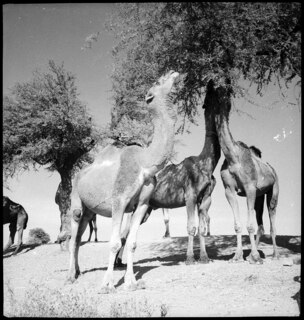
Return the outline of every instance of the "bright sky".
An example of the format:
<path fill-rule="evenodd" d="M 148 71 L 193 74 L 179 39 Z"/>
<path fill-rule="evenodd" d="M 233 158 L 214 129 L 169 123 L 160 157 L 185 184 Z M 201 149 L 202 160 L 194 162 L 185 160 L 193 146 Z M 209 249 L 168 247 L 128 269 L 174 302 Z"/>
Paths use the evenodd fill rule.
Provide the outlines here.
<path fill-rule="evenodd" d="M 9 4 L 3 6 L 3 91 L 5 95 L 16 82 L 23 82 L 31 79 L 33 71 L 38 68 L 44 70 L 51 58 L 57 63 L 64 62 L 65 68 L 76 74 L 81 100 L 85 101 L 96 122 L 102 125 L 110 121 L 111 99 L 111 87 L 110 76 L 112 63 L 110 51 L 113 45 L 113 37 L 103 29 L 103 24 L 116 6 L 110 3 L 74 4 Z M 301 235 L 301 123 L 300 104 L 296 102 L 297 91 L 292 84 L 285 99 L 281 97 L 277 88 L 270 88 L 264 98 L 258 98 L 252 90 L 252 100 L 261 106 L 255 106 L 241 99 L 234 101 L 234 106 L 250 115 L 233 112 L 230 119 L 230 129 L 235 140 L 240 140 L 249 145 L 254 145 L 262 150 L 262 158 L 276 169 L 279 177 L 280 191 L 277 213 L 277 235 Z M 51 240 L 55 241 L 60 229 L 60 214 L 54 199 L 59 182 L 59 174 L 46 172 L 43 168 L 37 172 L 28 172 L 11 182 L 10 190 L 4 189 L 3 194 L 23 205 L 29 215 L 28 227 L 25 232 L 25 240 L 31 228 L 41 227 L 51 236 Z M 225 197 L 219 171 L 224 159 L 223 153 L 214 174 L 217 182 L 212 198 L 212 204 L 209 212 L 211 219 L 211 234 L 234 234 L 232 211 Z M 198 126 L 190 126 L 191 133 L 178 137 L 183 143 L 176 145 L 177 157 L 175 164 L 192 155 L 198 155 L 203 147 L 205 134 L 203 112 L 199 109 Z M 140 228 L 138 240 L 147 240 L 160 239 L 164 232 L 164 226 L 161 209 L 151 213 L 150 219 Z M 170 210 L 171 236 L 186 236 L 186 208 Z M 104 241 L 109 240 L 111 229 L 111 219 L 98 216 L 98 239 Z M 238 198 L 243 225 L 243 234 L 247 234 L 246 225 L 247 212 L 245 198 Z M 97 42 L 92 42 L 92 48 L 84 48 L 86 36 L 100 31 Z M 265 232 L 269 234 L 269 219 L 266 207 L 264 213 Z M 4 225 L 4 243 L 8 237 L 8 225 Z M 87 239 L 88 229 L 83 238 Z"/>

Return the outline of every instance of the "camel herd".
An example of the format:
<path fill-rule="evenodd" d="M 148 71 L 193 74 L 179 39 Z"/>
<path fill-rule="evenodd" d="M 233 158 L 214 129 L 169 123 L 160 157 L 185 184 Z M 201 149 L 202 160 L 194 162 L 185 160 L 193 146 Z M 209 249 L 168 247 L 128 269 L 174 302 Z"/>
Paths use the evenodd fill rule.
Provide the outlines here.
<path fill-rule="evenodd" d="M 235 230 L 237 237 L 237 247 L 232 262 L 243 260 L 242 231 L 237 196 L 246 197 L 247 203 L 247 228 L 251 245 L 251 253 L 247 259 L 251 263 L 263 263 L 257 250 L 260 238 L 264 232 L 262 217 L 265 197 L 270 219 L 270 231 L 273 243 L 273 258 L 279 257 L 276 241 L 276 232 L 275 221 L 279 190 L 277 174 L 271 166 L 261 160 L 261 152 L 254 146 L 248 147 L 245 143 L 234 140 L 229 127 L 229 117 L 231 106 L 230 92 L 223 87 L 216 87 L 212 79 L 208 83 L 203 107 L 206 127 L 204 147 L 199 155 L 186 158 L 181 163 L 166 165 L 174 145 L 175 126 L 177 119 L 177 107 L 172 100 L 177 89 L 176 83 L 182 81 L 179 73 L 171 71 L 158 79 L 150 89 L 145 98 L 146 104 L 153 112 L 154 136 L 148 148 L 135 145 L 119 148 L 113 145 L 106 146 L 95 158 L 94 162 L 79 172 L 75 177 L 72 190 L 70 211 L 71 217 L 70 262 L 67 280 L 72 283 L 79 275 L 78 252 L 82 236 L 88 224 L 90 225 L 89 242 L 94 229 L 97 242 L 96 214 L 112 218 L 112 230 L 108 266 L 102 282 L 102 292 L 114 292 L 114 267 L 122 264 L 122 253 L 125 248 L 127 263 L 124 284 L 126 291 L 144 287 L 142 280 L 136 281 L 133 269 L 133 258 L 136 245 L 138 228 L 148 219 L 151 211 L 162 207 L 166 226 L 165 238 L 170 236 L 168 209 L 186 207 L 187 217 L 188 247 L 186 257 L 186 264 L 194 263 L 193 242 L 194 236 L 198 234 L 200 242 L 200 253 L 199 262 L 208 264 L 209 260 L 205 245 L 205 237 L 210 234 L 210 220 L 208 212 L 211 204 L 211 196 L 216 184 L 213 174 L 222 152 L 225 158 L 220 171 L 226 197 L 233 213 Z M 17 253 L 22 242 L 22 233 L 26 226 L 28 217 L 23 207 L 3 196 L 4 215 L 3 224 L 10 223 L 10 239 L 4 250 L 6 250 L 13 244 L 16 231 L 18 231 Z M 122 231 L 122 219 L 128 213 L 128 222 Z M 257 234 L 255 240 L 255 218 L 258 226 Z M 199 224 L 197 229 L 195 221 L 197 213 Z"/>

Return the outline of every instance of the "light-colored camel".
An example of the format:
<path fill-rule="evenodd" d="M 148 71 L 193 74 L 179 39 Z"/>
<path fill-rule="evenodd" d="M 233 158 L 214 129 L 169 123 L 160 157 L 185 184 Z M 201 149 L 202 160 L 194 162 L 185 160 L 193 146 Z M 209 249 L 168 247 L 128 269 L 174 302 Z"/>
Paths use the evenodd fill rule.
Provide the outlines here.
<path fill-rule="evenodd" d="M 234 256 L 230 261 L 243 261 L 242 238 L 242 229 L 237 199 L 237 195 L 247 198 L 247 230 L 249 234 L 251 246 L 251 252 L 247 260 L 251 263 L 263 263 L 257 250 L 258 244 L 261 236 L 264 232 L 262 217 L 265 194 L 267 197 L 267 204 L 270 220 L 270 232 L 272 237 L 274 253 L 273 257 L 280 257 L 276 245 L 276 230 L 275 221 L 279 190 L 278 178 L 274 169 L 267 163 L 262 162 L 255 147 L 250 148 L 242 142 L 235 142 L 229 128 L 229 115 L 231 108 L 231 100 L 229 92 L 224 87 L 217 87 L 219 99 L 215 105 L 216 114 L 215 118 L 217 131 L 221 148 L 225 156 L 225 160 L 221 168 L 221 177 L 224 185 L 226 197 L 232 209 L 234 217 L 234 225 L 237 236 L 237 248 Z M 258 226 L 256 241 L 254 241 L 255 223 L 255 210 Z"/>
<path fill-rule="evenodd" d="M 147 212 L 147 216 L 152 209 L 163 208 L 176 208 L 186 206 L 187 216 L 188 245 L 186 263 L 190 264 L 195 262 L 193 248 L 193 243 L 194 237 L 198 230 L 200 242 L 200 257 L 199 262 L 208 264 L 209 260 L 205 246 L 205 238 L 206 234 L 210 234 L 210 219 L 208 213 L 211 203 L 211 195 L 216 183 L 213 173 L 220 157 L 221 151 L 216 131 L 214 113 L 214 92 L 213 83 L 211 80 L 208 84 L 205 100 L 203 105 L 205 121 L 205 140 L 203 149 L 199 155 L 188 157 L 178 164 L 171 164 L 167 166 L 157 174 L 157 184 L 153 193 L 150 199 L 150 206 Z M 195 220 L 195 212 L 196 206 L 199 218 L 199 227 L 197 231 Z"/>
<path fill-rule="evenodd" d="M 151 144 L 146 148 L 131 146 L 120 149 L 110 145 L 103 149 L 92 164 L 80 171 L 73 183 L 70 214 L 72 215 L 71 224 L 70 257 L 70 265 L 68 275 L 68 281 L 74 281 L 80 272 L 78 262 L 78 254 L 81 237 L 87 225 L 93 214 L 98 214 L 108 217 L 112 217 L 112 231 L 110 243 L 110 251 L 108 267 L 102 283 L 102 292 L 108 292 L 114 290 L 114 281 L 113 272 L 115 257 L 122 245 L 121 236 L 121 224 L 125 213 L 134 211 L 129 232 L 126 240 L 127 260 L 127 269 L 125 275 L 125 288 L 133 290 L 143 285 L 137 282 L 133 270 L 133 256 L 136 246 L 137 231 L 149 205 L 149 200 L 155 186 L 155 174 L 164 167 L 173 149 L 175 129 L 175 125 L 177 118 L 177 108 L 173 103 L 173 91 L 175 80 L 178 76 L 177 72 L 171 71 L 159 79 L 148 92 L 146 101 L 153 114 L 154 134 Z"/>
<path fill-rule="evenodd" d="M 10 233 L 8 242 L 4 248 L 3 252 L 5 253 L 14 243 L 15 234 L 18 232 L 18 240 L 16 248 L 13 254 L 14 255 L 18 253 L 22 245 L 23 230 L 26 229 L 28 220 L 28 215 L 24 209 L 21 205 L 14 202 L 7 197 L 3 195 L 3 224 L 9 223 L 9 227 Z"/>

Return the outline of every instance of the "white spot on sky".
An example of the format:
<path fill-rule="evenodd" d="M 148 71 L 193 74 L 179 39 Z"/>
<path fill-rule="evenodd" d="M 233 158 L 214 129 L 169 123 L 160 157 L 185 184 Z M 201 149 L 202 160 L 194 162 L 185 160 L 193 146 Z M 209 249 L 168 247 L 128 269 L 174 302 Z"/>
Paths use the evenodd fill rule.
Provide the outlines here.
<path fill-rule="evenodd" d="M 84 46 L 81 47 L 81 50 L 91 49 L 92 48 L 92 44 L 93 42 L 97 42 L 100 32 L 96 32 L 98 33 L 93 33 L 89 35 L 85 38 L 85 42 Z M 90 22 L 91 24 L 91 21 Z"/>
<path fill-rule="evenodd" d="M 280 142 L 284 141 L 287 136 L 292 134 L 292 130 L 286 131 L 285 128 L 282 128 L 282 133 L 279 133 L 275 136 L 272 138 L 278 142 Z"/>

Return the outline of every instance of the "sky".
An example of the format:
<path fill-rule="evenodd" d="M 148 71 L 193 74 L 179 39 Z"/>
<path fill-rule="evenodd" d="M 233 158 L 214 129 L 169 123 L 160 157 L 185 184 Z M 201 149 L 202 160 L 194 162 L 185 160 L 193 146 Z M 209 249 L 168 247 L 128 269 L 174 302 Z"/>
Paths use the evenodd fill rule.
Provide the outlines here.
<path fill-rule="evenodd" d="M 50 59 L 58 63 L 64 62 L 65 68 L 76 75 L 81 100 L 85 102 L 96 123 L 102 126 L 109 122 L 112 105 L 110 76 L 112 68 L 111 50 L 115 38 L 104 29 L 104 23 L 115 9 L 115 3 L 75 4 L 7 4 L 3 6 L 3 93 L 8 94 L 11 87 L 17 82 L 25 82 L 31 79 L 35 69 L 45 70 Z M 293 83 L 283 97 L 277 87 L 270 86 L 263 97 L 258 97 L 253 87 L 250 91 L 251 99 L 254 104 L 244 99 L 233 100 L 233 107 L 230 119 L 230 130 L 235 140 L 240 140 L 249 145 L 254 145 L 261 149 L 263 161 L 270 163 L 276 170 L 279 178 L 280 192 L 277 210 L 277 235 L 301 235 L 301 113 L 298 98 L 299 92 Z M 24 233 L 25 242 L 30 229 L 38 227 L 43 228 L 50 236 L 52 241 L 56 240 L 60 226 L 60 215 L 58 207 L 54 201 L 56 191 L 60 181 L 58 172 L 51 173 L 42 168 L 37 172 L 29 171 L 11 181 L 9 190 L 3 188 L 3 194 L 22 205 L 29 214 L 28 226 Z M 220 168 L 224 159 L 223 152 L 214 173 L 217 183 L 212 196 L 212 204 L 209 211 L 211 219 L 211 234 L 234 234 L 232 211 L 225 197 L 223 185 L 220 176 Z M 175 145 L 177 156 L 173 163 L 179 163 L 186 157 L 199 154 L 204 144 L 205 128 L 202 109 L 198 106 L 197 126 L 193 125 L 189 127 L 190 133 L 177 136 L 181 142 Z M 147 222 L 141 226 L 138 235 L 138 240 L 146 241 L 157 240 L 163 236 L 165 230 L 161 209 L 153 212 Z M 171 236 L 187 236 L 186 225 L 186 208 L 170 209 L 170 222 Z M 98 240 L 108 242 L 111 232 L 111 219 L 97 216 Z M 243 234 L 247 235 L 246 224 L 246 199 L 238 197 L 243 227 Z M 265 232 L 269 235 L 269 219 L 266 207 L 264 213 Z M 4 244 L 8 238 L 8 225 L 3 225 Z M 97 41 L 92 41 L 87 37 L 95 33 Z M 87 229 L 82 239 L 89 237 Z"/>

